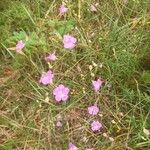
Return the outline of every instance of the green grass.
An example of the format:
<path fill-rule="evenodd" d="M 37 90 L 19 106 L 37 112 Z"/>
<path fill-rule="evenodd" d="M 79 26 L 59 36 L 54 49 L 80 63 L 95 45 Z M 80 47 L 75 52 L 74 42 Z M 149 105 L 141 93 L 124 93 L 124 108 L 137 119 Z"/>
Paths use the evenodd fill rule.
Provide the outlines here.
<path fill-rule="evenodd" d="M 150 136 L 145 134 L 143 130 L 146 129 L 150 130 L 150 64 L 150 0 L 127 0 L 126 4 L 124 0 L 101 0 L 98 6 L 98 13 L 89 12 L 90 0 L 82 1 L 78 0 L 74 1 L 69 0 L 66 4 L 70 10 L 64 18 L 58 15 L 58 9 L 61 1 L 36 0 L 32 1 L 28 0 L 1 0 L 0 3 L 0 94 L 0 149 L 5 150 L 39 150 L 67 150 L 70 142 L 74 143 L 80 150 L 84 150 L 90 148 L 94 150 L 126 150 L 124 149 L 146 150 L 150 149 Z M 70 100 L 65 103 L 56 104 L 52 94 L 53 87 L 61 83 L 65 83 L 71 90 Z M 40 85 L 38 82 L 42 71 L 46 70 L 51 66 L 55 75 L 54 84 L 47 86 Z M 68 33 L 74 35 L 78 40 L 76 48 L 72 51 L 63 49 L 62 42 L 62 36 Z M 91 85 L 91 80 L 100 77 L 104 79 L 105 83 L 99 95 L 94 93 Z M 14 47 L 18 40 L 27 40 L 25 50 L 25 55 L 20 55 L 9 49 L 10 47 Z M 87 107 L 95 103 L 96 101 L 100 107 L 101 111 L 99 115 L 95 117 L 89 117 L 87 113 Z M 103 124 L 103 130 L 99 133 L 93 133 L 90 128 L 90 123 L 94 118 L 100 120 Z M 58 57 L 57 61 L 48 65 L 44 60 L 45 53 L 55 51 Z M 61 114 L 63 118 L 63 128 L 57 128 L 54 125 L 58 114 Z M 89 67 L 94 61 L 97 65 L 90 72 Z M 94 78 L 90 75 L 94 73 Z M 115 140 L 111 141 L 110 137 Z"/>

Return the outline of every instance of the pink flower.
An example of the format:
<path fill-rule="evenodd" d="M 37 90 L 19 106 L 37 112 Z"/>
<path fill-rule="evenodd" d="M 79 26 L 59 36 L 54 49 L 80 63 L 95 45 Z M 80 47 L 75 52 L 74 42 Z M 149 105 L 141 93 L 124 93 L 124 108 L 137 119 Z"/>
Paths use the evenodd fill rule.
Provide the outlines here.
<path fill-rule="evenodd" d="M 58 102 L 63 101 L 67 101 L 68 97 L 69 98 L 68 94 L 69 96 L 69 90 L 70 92 L 69 88 L 64 86 L 64 85 L 61 84 L 53 90 L 53 95 L 55 96 L 55 100 Z"/>
<path fill-rule="evenodd" d="M 96 6 L 97 5 L 93 4 L 90 6 L 90 9 L 92 12 L 96 12 L 97 10 Z"/>
<path fill-rule="evenodd" d="M 99 108 L 95 105 L 88 107 L 88 113 L 91 115 L 97 115 L 99 111 Z"/>
<path fill-rule="evenodd" d="M 95 91 L 98 92 L 102 85 L 103 81 L 99 79 L 96 81 L 92 81 L 92 84 Z"/>
<path fill-rule="evenodd" d="M 59 121 L 57 121 L 56 126 L 57 127 L 62 127 L 62 123 Z"/>
<path fill-rule="evenodd" d="M 74 144 L 70 143 L 69 144 L 69 149 L 67 150 L 77 150 L 77 148 Z"/>
<path fill-rule="evenodd" d="M 55 54 L 55 52 L 51 54 L 49 52 L 49 55 L 45 57 L 45 60 L 48 61 L 55 61 L 57 58 Z"/>
<path fill-rule="evenodd" d="M 39 83 L 41 83 L 45 85 L 47 85 L 53 83 L 53 78 L 54 76 L 51 70 L 50 70 L 46 72 L 43 72 L 41 77 L 39 81 Z"/>
<path fill-rule="evenodd" d="M 100 131 L 101 127 L 102 129 L 102 124 L 98 121 L 93 121 L 91 125 L 92 132 L 93 131 Z"/>
<path fill-rule="evenodd" d="M 16 45 L 16 52 L 21 53 L 23 48 L 25 47 L 25 43 L 23 43 L 22 39 L 20 42 L 19 40 L 17 44 Z"/>
<path fill-rule="evenodd" d="M 59 9 L 59 11 L 60 15 L 64 15 L 68 10 L 68 8 L 66 8 L 64 4 L 62 4 Z"/>
<path fill-rule="evenodd" d="M 68 35 L 64 35 L 63 40 L 64 48 L 69 49 L 73 49 L 76 45 L 77 39 L 75 37 Z"/>

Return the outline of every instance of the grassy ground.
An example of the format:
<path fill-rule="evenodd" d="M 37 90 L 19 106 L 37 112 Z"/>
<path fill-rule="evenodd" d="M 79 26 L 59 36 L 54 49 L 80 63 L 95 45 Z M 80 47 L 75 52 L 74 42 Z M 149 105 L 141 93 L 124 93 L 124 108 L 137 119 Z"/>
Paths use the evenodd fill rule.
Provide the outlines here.
<path fill-rule="evenodd" d="M 150 28 L 150 0 L 99 0 L 98 11 L 95 13 L 88 11 L 92 0 L 68 0 L 65 5 L 70 9 L 65 17 L 58 16 L 58 9 L 61 3 L 61 0 L 1 0 L 0 3 L 0 92 L 0 149 L 5 150 L 67 150 L 70 142 L 74 143 L 80 150 L 84 150 L 89 148 L 93 150 L 150 150 L 150 138 L 148 134 L 150 127 Z M 67 103 L 56 104 L 54 99 L 51 93 L 52 89 L 61 82 L 71 88 L 71 96 Z M 95 117 L 103 123 L 103 128 L 101 132 L 95 133 L 91 131 L 89 124 L 93 118 L 89 117 L 87 113 L 87 107 L 91 105 L 97 102 L 101 110 L 99 115 Z M 42 86 L 38 82 L 42 71 L 46 70 L 51 67 L 55 74 L 55 80 L 54 85 L 46 86 Z M 72 51 L 63 49 L 62 40 L 62 36 L 68 33 L 74 36 L 78 39 L 76 48 Z M 25 51 L 26 56 L 20 55 L 8 49 L 14 47 L 17 41 L 22 39 L 27 41 Z M 91 80 L 101 77 L 105 82 L 101 90 L 100 94 L 96 95 L 91 86 Z M 58 58 L 54 63 L 48 64 L 43 60 L 45 53 L 56 51 Z M 63 118 L 63 128 L 56 128 L 54 124 L 59 113 Z M 91 64 L 93 69 L 89 70 Z M 98 66 L 93 65 L 94 62 Z"/>

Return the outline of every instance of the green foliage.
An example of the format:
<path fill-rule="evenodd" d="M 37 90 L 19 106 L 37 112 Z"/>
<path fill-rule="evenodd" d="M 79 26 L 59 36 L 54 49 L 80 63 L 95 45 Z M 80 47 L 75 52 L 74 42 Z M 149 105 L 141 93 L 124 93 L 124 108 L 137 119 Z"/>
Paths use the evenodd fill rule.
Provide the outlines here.
<path fill-rule="evenodd" d="M 66 34 L 70 32 L 74 29 L 75 23 L 74 21 L 70 20 L 67 21 L 63 22 L 65 21 L 61 22 L 60 21 L 58 25 L 56 25 L 56 29 L 59 34 L 62 35 Z"/>
<path fill-rule="evenodd" d="M 48 26 L 52 27 L 61 35 L 62 35 L 66 34 L 70 32 L 74 29 L 75 25 L 75 21 L 73 20 L 60 21 L 56 20 L 57 21 L 51 20 L 49 21 L 48 22 Z"/>
<path fill-rule="evenodd" d="M 9 150 L 14 149 L 15 144 L 16 146 L 16 141 L 14 140 L 9 140 L 11 141 L 7 141 L 4 145 L 0 146 L 3 150 Z"/>
<path fill-rule="evenodd" d="M 17 42 L 21 40 L 23 40 L 25 43 L 26 51 L 30 53 L 32 53 L 33 48 L 36 47 L 41 46 L 45 46 L 46 44 L 45 38 L 44 36 L 40 36 L 40 38 L 36 32 L 30 32 L 28 35 L 25 31 L 21 31 L 19 32 L 14 32 L 12 37 L 11 37 L 7 39 L 7 43 L 12 42 L 16 43 Z"/>
<path fill-rule="evenodd" d="M 146 85 L 150 85 L 150 71 L 147 71 L 143 72 L 143 73 L 141 77 L 141 81 Z"/>

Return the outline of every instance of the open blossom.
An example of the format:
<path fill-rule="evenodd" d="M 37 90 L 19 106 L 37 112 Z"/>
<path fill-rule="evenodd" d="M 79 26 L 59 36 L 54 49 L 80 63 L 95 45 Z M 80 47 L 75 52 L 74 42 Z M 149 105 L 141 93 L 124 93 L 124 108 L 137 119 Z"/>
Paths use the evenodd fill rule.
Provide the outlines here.
<path fill-rule="evenodd" d="M 69 97 L 69 92 L 70 92 L 69 88 L 64 86 L 64 85 L 61 84 L 53 90 L 53 95 L 55 96 L 55 100 L 58 102 L 63 101 L 67 101 Z"/>
<path fill-rule="evenodd" d="M 73 49 L 76 45 L 77 39 L 74 37 L 70 35 L 64 35 L 63 40 L 64 48 L 69 49 Z"/>
<path fill-rule="evenodd" d="M 100 131 L 101 127 L 102 129 L 102 124 L 98 121 L 94 121 L 91 123 L 91 127 L 92 131 Z"/>
<path fill-rule="evenodd" d="M 59 11 L 60 15 L 64 15 L 68 10 L 68 8 L 66 8 L 64 4 L 62 4 L 59 9 Z"/>
<path fill-rule="evenodd" d="M 53 78 L 54 76 L 51 70 L 50 70 L 46 72 L 43 72 L 39 81 L 39 83 L 41 83 L 45 85 L 47 85 L 53 83 Z"/>
<path fill-rule="evenodd" d="M 20 42 L 19 40 L 17 44 L 16 45 L 16 52 L 21 53 L 23 48 L 25 47 L 25 43 L 23 43 L 22 39 Z"/>
<path fill-rule="evenodd" d="M 45 57 L 45 60 L 48 61 L 55 61 L 57 58 L 55 54 L 55 52 L 53 53 L 49 53 L 49 55 Z"/>
<path fill-rule="evenodd" d="M 62 123 L 59 121 L 57 121 L 56 126 L 57 127 L 62 127 Z"/>
<path fill-rule="evenodd" d="M 74 144 L 70 143 L 69 144 L 69 149 L 67 150 L 77 150 L 77 148 Z"/>
<path fill-rule="evenodd" d="M 99 108 L 95 105 L 88 107 L 88 113 L 91 115 L 97 115 L 99 111 Z"/>
<path fill-rule="evenodd" d="M 98 92 L 102 85 L 103 81 L 99 79 L 96 81 L 92 81 L 92 84 L 95 91 Z"/>

